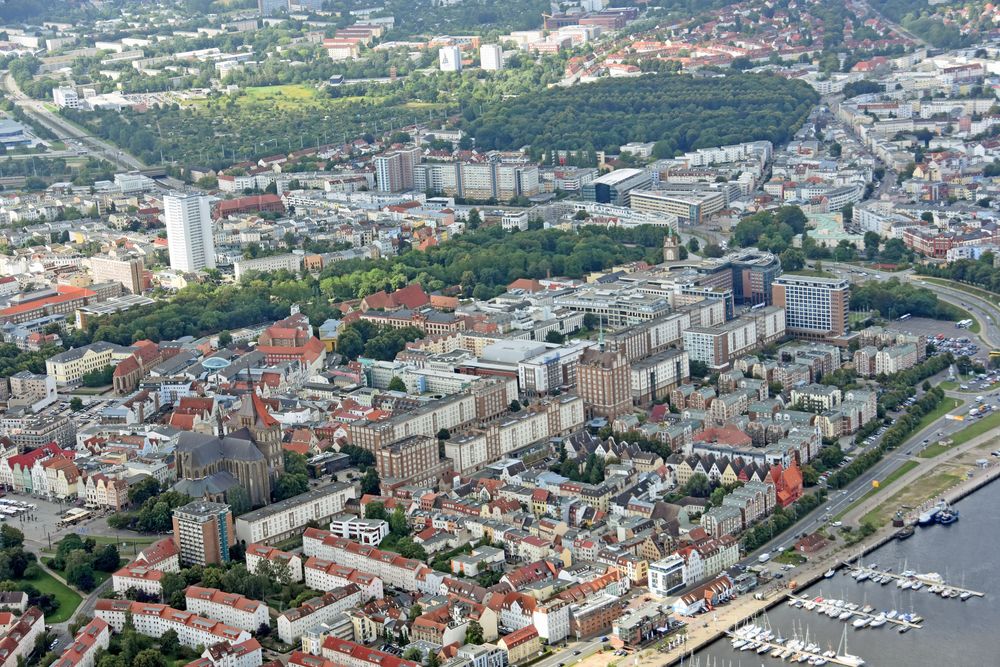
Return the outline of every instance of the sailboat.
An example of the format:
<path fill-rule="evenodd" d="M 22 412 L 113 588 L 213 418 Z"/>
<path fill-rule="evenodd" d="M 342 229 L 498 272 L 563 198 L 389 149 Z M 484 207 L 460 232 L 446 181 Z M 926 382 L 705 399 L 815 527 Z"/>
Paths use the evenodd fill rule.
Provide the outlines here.
<path fill-rule="evenodd" d="M 847 629 L 845 624 L 840 646 L 839 644 L 838 651 L 837 662 L 852 667 L 860 667 L 866 663 L 861 657 L 848 653 L 847 642 Z M 843 646 L 843 652 L 840 654 L 840 647 Z"/>

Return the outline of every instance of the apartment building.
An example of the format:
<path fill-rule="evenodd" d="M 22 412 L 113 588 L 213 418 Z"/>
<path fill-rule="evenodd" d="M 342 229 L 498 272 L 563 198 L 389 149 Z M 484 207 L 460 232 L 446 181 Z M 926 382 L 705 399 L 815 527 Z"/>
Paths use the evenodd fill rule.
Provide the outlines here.
<path fill-rule="evenodd" d="M 850 292 L 849 280 L 845 279 L 785 274 L 776 279 L 772 287 L 772 301 L 774 305 L 785 309 L 785 318 L 788 331 L 795 335 L 810 338 L 830 338 L 844 335 L 848 330 L 848 315 Z"/>
<path fill-rule="evenodd" d="M 0 636 L 0 667 L 17 667 L 28 660 L 35 648 L 35 642 L 45 631 L 45 620 L 42 611 L 36 607 L 29 607 L 19 619 Z"/>
<path fill-rule="evenodd" d="M 361 590 L 354 583 L 331 590 L 321 596 L 307 601 L 300 606 L 286 611 L 279 615 L 277 621 L 278 634 L 280 639 L 287 644 L 295 644 L 305 631 L 319 624 L 328 622 L 340 614 L 361 605 L 363 601 Z"/>
<path fill-rule="evenodd" d="M 413 167 L 413 189 L 440 193 L 445 195 L 463 197 L 469 199 L 493 199 L 506 201 L 519 197 L 529 197 L 539 193 L 539 173 L 536 164 L 508 163 L 492 161 L 476 163 L 464 162 L 418 164 Z"/>
<path fill-rule="evenodd" d="M 242 259 L 234 262 L 235 280 L 240 281 L 247 273 L 258 272 L 264 273 L 282 271 L 297 273 L 301 270 L 304 256 L 296 253 L 286 253 L 251 259 Z"/>
<path fill-rule="evenodd" d="M 336 482 L 312 489 L 305 493 L 239 516 L 235 521 L 235 534 L 238 539 L 248 544 L 272 544 L 286 539 L 301 532 L 310 522 L 325 523 L 344 510 L 347 501 L 355 497 L 354 487 L 348 483 Z"/>
<path fill-rule="evenodd" d="M 414 435 L 402 439 L 381 448 L 376 454 L 376 468 L 382 480 L 389 479 L 414 483 L 426 483 L 435 481 L 443 470 L 439 455 L 437 439 L 430 436 Z"/>
<path fill-rule="evenodd" d="M 387 585 L 413 592 L 420 591 L 436 594 L 443 577 L 421 562 L 338 537 L 329 532 L 309 527 L 303 535 L 303 553 L 307 556 L 313 556 L 355 569 L 370 573 L 379 578 Z"/>
<path fill-rule="evenodd" d="M 96 663 L 96 657 L 99 651 L 108 649 L 110 642 L 110 626 L 100 618 L 93 618 L 89 623 L 79 630 L 71 644 L 64 650 L 62 654 L 53 664 L 58 667 L 93 667 Z"/>
<path fill-rule="evenodd" d="M 413 148 L 388 153 L 374 158 L 373 163 L 376 180 L 379 190 L 387 192 L 400 192 L 414 189 L 414 167 L 420 164 L 422 153 L 421 148 Z"/>
<path fill-rule="evenodd" d="M 188 611 L 219 621 L 254 634 L 264 625 L 269 625 L 269 610 L 267 605 L 262 602 L 250 599 L 238 594 L 224 592 L 218 589 L 190 586 L 185 591 L 186 607 Z"/>
<path fill-rule="evenodd" d="M 632 402 L 636 405 L 645 405 L 664 398 L 676 387 L 690 379 L 689 360 L 689 352 L 682 350 L 668 350 L 653 356 L 632 363 L 630 367 L 630 385 Z"/>
<path fill-rule="evenodd" d="M 601 417 L 611 420 L 632 410 L 632 398 L 630 369 L 624 354 L 599 351 L 591 348 L 585 351 L 581 357 L 577 372 L 577 392 L 584 402 L 585 412 L 588 418 Z"/>
<path fill-rule="evenodd" d="M 46 374 L 54 378 L 57 386 L 64 387 L 78 383 L 85 374 L 100 371 L 107 367 L 116 365 L 121 361 L 130 357 L 135 353 L 135 349 L 102 341 L 94 343 L 54 355 L 46 360 Z"/>
<path fill-rule="evenodd" d="M 674 215 L 682 224 L 693 225 L 701 224 L 709 217 L 725 208 L 728 203 L 724 192 L 714 189 L 652 190 L 638 189 L 630 193 L 630 206 L 633 210 L 653 215 Z"/>
<path fill-rule="evenodd" d="M 165 572 L 137 563 L 131 563 L 112 574 L 113 591 L 123 597 L 131 590 L 140 591 L 146 595 L 159 598 L 162 594 L 162 578 Z"/>
<path fill-rule="evenodd" d="M 327 637 L 322 646 L 322 657 L 344 667 L 421 667 L 420 663 L 404 659 L 392 654 L 371 648 L 355 642 L 332 637 Z"/>
<path fill-rule="evenodd" d="M 125 625 L 127 616 L 131 614 L 132 622 L 137 632 L 157 639 L 170 629 L 177 633 L 181 645 L 193 648 L 200 646 L 211 646 L 220 642 L 239 643 L 251 639 L 249 632 L 185 611 L 181 611 L 162 604 L 145 603 L 122 600 L 99 599 L 95 604 L 94 616 L 108 623 L 115 632 L 121 632 Z"/>
<path fill-rule="evenodd" d="M 144 274 L 145 268 L 142 258 L 136 257 L 95 256 L 89 259 L 93 281 L 97 283 L 112 282 L 120 283 L 126 291 L 132 294 L 141 294 L 145 283 Z"/>
<path fill-rule="evenodd" d="M 201 565 L 225 563 L 230 561 L 229 549 L 236 541 L 232 513 L 229 506 L 225 504 L 203 501 L 196 501 L 173 510 L 173 536 L 180 553 L 180 561 L 186 565 Z"/>
<path fill-rule="evenodd" d="M 250 573 L 256 574 L 264 561 L 271 563 L 271 566 L 283 569 L 288 573 L 289 581 L 294 582 L 303 581 L 302 560 L 297 554 L 282 551 L 266 545 L 253 543 L 246 546 L 246 562 L 247 568 Z"/>
<path fill-rule="evenodd" d="M 356 585 L 361 590 L 363 602 L 383 598 L 383 585 L 381 579 L 373 575 L 326 560 L 310 556 L 306 561 L 304 565 L 305 582 L 309 588 L 320 591 L 328 591 L 352 584 Z"/>
<path fill-rule="evenodd" d="M 389 525 L 385 520 L 360 518 L 354 515 L 346 514 L 333 517 L 330 523 L 329 529 L 333 534 L 370 546 L 377 546 L 389 533 Z"/>

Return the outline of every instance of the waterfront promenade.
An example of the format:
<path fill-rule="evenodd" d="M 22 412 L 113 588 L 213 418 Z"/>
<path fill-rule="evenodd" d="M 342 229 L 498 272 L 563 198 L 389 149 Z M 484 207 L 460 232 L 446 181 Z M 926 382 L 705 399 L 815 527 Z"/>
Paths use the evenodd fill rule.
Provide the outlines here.
<path fill-rule="evenodd" d="M 751 593 L 710 612 L 688 619 L 687 641 L 673 650 L 661 651 L 651 648 L 638 652 L 635 664 L 648 667 L 672 665 L 722 637 L 726 631 L 786 600 L 792 590 L 787 587 L 794 580 L 797 589 L 802 589 L 822 578 L 827 570 L 864 555 L 893 539 L 897 529 L 889 523 L 858 543 L 848 546 L 842 543 L 809 557 L 809 561 L 789 573 L 784 580 L 763 585 L 754 593 L 761 593 L 764 599 L 758 600 Z M 848 520 L 856 520 L 884 504 L 892 501 L 894 495 L 911 484 L 916 483 L 931 470 L 945 462 L 951 461 L 996 439 L 998 434 L 987 433 L 932 459 L 916 459 L 922 463 L 897 480 L 889 487 L 859 503 L 844 517 Z M 930 503 L 940 499 L 955 502 L 1000 477 L 1000 461 L 989 456 L 989 464 L 984 468 L 972 467 L 972 475 L 924 501 Z M 920 507 L 912 509 L 907 516 L 908 523 L 912 523 Z"/>

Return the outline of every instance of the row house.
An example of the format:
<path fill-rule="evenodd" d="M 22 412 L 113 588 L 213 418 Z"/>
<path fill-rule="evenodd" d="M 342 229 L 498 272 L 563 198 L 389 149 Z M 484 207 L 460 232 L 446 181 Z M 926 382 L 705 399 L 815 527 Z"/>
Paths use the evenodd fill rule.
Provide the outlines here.
<path fill-rule="evenodd" d="M 124 510 L 128 504 L 128 484 L 126 480 L 109 477 L 101 473 L 95 473 L 78 482 L 78 494 L 84 501 L 86 506 L 107 509 L 117 512 Z"/>
<path fill-rule="evenodd" d="M 730 536 L 739 533 L 743 528 L 743 516 L 740 508 L 731 506 L 723 506 L 721 507 L 714 507 L 705 512 L 701 517 L 700 524 L 708 533 L 714 537 Z"/>

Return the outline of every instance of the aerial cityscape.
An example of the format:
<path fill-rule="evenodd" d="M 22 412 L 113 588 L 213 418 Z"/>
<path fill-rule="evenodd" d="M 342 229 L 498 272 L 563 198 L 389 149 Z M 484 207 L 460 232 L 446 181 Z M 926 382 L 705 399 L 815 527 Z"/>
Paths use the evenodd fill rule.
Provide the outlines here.
<path fill-rule="evenodd" d="M 998 666 L 999 588 L 992 557 L 1000 551 L 1000 434 L 1000 4 L 973 0 L 0 0 L 0 667 L 630 667 L 775 665 Z"/>

